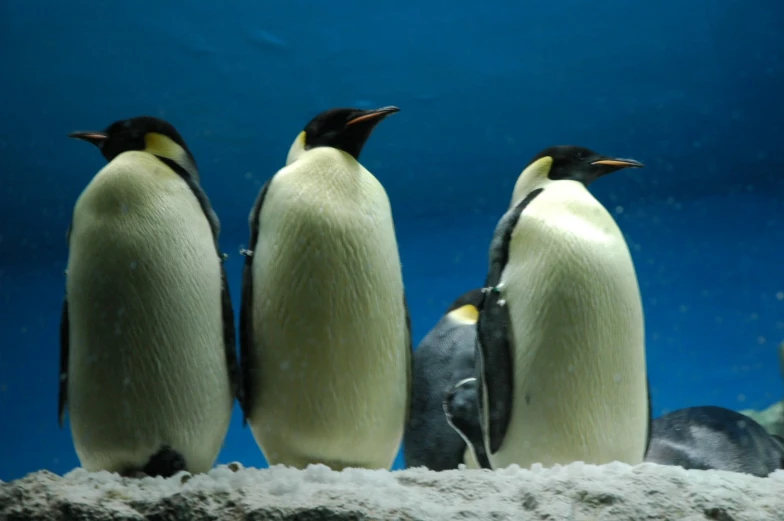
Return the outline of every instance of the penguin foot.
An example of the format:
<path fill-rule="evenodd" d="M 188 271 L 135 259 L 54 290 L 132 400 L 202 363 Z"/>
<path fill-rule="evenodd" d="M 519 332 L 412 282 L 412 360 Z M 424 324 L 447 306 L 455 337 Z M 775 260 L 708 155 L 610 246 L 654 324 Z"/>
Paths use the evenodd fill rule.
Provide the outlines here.
<path fill-rule="evenodd" d="M 141 469 L 137 468 L 128 469 L 120 473 L 121 476 L 132 478 L 157 477 L 158 476 L 166 478 L 170 477 L 183 470 L 187 470 L 184 456 L 180 453 L 167 445 L 163 445 L 147 462 Z"/>

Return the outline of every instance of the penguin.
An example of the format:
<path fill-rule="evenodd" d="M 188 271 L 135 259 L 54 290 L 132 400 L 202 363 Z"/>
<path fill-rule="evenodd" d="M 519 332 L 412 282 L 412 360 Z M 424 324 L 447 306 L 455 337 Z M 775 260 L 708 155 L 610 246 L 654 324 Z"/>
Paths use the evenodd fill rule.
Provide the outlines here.
<path fill-rule="evenodd" d="M 397 454 L 409 413 L 412 364 L 411 328 L 390 201 L 381 183 L 358 161 L 364 145 L 377 124 L 400 109 L 391 106 L 372 110 L 333 108 L 316 115 L 294 139 L 284 166 L 262 186 L 249 217 L 250 236 L 244 263 L 240 320 L 240 357 L 244 386 L 244 419 L 268 463 L 300 468 L 319 463 L 338 471 L 348 467 L 389 470 Z"/>
<path fill-rule="evenodd" d="M 218 241 L 220 224 L 200 184 L 196 161 L 178 131 L 168 122 L 148 115 L 114 122 L 103 131 L 75 132 L 68 135 L 95 145 L 108 163 L 91 180 L 76 201 L 67 234 L 68 252 L 65 296 L 62 307 L 60 334 L 60 376 L 58 414 L 61 428 L 67 410 L 76 453 L 83 468 L 89 471 L 105 470 L 127 476 L 170 476 L 183 470 L 193 473 L 205 473 L 213 466 L 227 433 L 234 401 L 238 398 L 239 380 L 232 304 Z"/>
<path fill-rule="evenodd" d="M 650 405 L 645 355 L 644 323 L 640 292 L 632 259 L 622 234 L 609 212 L 587 191 L 591 181 L 620 169 L 644 167 L 639 161 L 605 156 L 579 146 L 554 146 L 537 153 L 515 183 L 510 208 L 499 221 L 492 238 L 489 254 L 489 267 L 477 324 L 476 375 L 481 428 L 490 467 L 501 468 L 514 464 L 527 468 L 536 463 L 545 467 L 579 461 L 596 465 L 616 461 L 632 464 L 643 462 L 649 437 Z"/>
<path fill-rule="evenodd" d="M 769 433 L 758 423 L 751 418 L 733 410 L 715 406 L 697 406 L 674 411 L 657 418 L 652 422 L 651 443 L 644 461 L 664 465 L 680 466 L 686 469 L 724 470 L 764 477 L 779 469 L 784 469 L 784 440 L 780 437 Z"/>
<path fill-rule="evenodd" d="M 423 467 L 437 471 L 455 469 L 464 464 L 471 469 L 486 465 L 480 429 L 475 387 L 469 382 L 457 388 L 457 384 L 475 375 L 474 355 L 479 302 L 484 298 L 480 287 L 465 293 L 452 302 L 445 314 L 422 340 L 414 351 L 414 370 L 413 375 L 410 419 L 406 427 L 403 446 L 404 461 L 407 467 Z M 465 432 L 476 432 L 474 442 L 467 445 L 458 431 L 452 427 L 452 423 L 460 424 Z M 474 448 L 480 453 L 475 457 L 469 451 Z"/>

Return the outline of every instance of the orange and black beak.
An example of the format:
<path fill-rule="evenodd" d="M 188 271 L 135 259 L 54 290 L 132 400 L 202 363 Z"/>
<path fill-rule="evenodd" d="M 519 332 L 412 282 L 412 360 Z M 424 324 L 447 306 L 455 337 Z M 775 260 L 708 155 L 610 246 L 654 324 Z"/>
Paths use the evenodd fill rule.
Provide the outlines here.
<path fill-rule="evenodd" d="M 387 106 L 378 109 L 362 111 L 346 122 L 346 127 L 358 124 L 370 124 L 371 127 L 376 125 L 387 116 L 400 111 L 399 107 L 391 106 Z"/>
<path fill-rule="evenodd" d="M 108 137 L 105 133 L 101 132 L 87 132 L 73 132 L 67 135 L 69 136 L 67 137 L 83 140 L 96 146 L 100 146 Z"/>

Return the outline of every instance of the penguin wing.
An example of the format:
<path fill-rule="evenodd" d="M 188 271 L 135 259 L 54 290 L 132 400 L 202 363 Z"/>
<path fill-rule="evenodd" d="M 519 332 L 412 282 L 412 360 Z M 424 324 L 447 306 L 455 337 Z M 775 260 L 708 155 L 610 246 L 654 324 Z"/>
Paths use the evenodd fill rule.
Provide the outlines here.
<path fill-rule="evenodd" d="M 69 324 L 68 301 L 66 296 L 63 300 L 60 325 L 60 349 L 59 372 L 58 405 L 58 418 L 59 426 L 63 427 L 67 398 L 68 371 L 69 357 Z"/>
<path fill-rule="evenodd" d="M 492 454 L 498 451 L 504 439 L 510 419 L 513 401 L 513 351 L 509 314 L 497 288 L 509 258 L 509 247 L 513 232 L 525 207 L 542 192 L 541 188 L 531 192 L 519 203 L 502 217 L 495 229 L 490 248 L 490 265 L 485 284 L 485 297 L 480 305 L 477 326 L 477 365 L 479 409 L 485 437 L 489 439 L 489 448 Z"/>
<path fill-rule="evenodd" d="M 413 366 L 414 362 L 412 337 L 411 330 L 411 322 L 409 309 L 405 292 L 404 290 L 403 297 L 403 302 L 405 311 L 406 333 L 406 344 L 405 348 L 406 356 L 406 391 L 407 395 L 405 413 L 405 424 L 408 425 L 410 420 L 411 414 L 412 391 L 413 381 Z"/>
<path fill-rule="evenodd" d="M 63 425 L 67 402 L 68 371 L 69 357 L 69 316 L 67 294 L 63 300 L 61 313 L 59 338 L 60 344 L 59 374 L 58 397 L 58 423 L 61 428 Z M 70 238 L 73 226 L 73 217 L 72 217 L 66 230 L 66 245 L 70 246 Z"/>
<path fill-rule="evenodd" d="M 229 373 L 229 379 L 232 390 L 233 396 L 236 397 L 241 406 L 244 400 L 243 390 L 242 390 L 236 350 L 236 332 L 235 328 L 233 307 L 230 294 L 226 270 L 223 260 L 221 260 L 221 281 L 222 293 L 221 297 L 224 345 L 226 362 Z"/>
<path fill-rule="evenodd" d="M 261 188 L 249 217 L 250 236 L 247 249 L 244 253 L 245 257 L 243 271 L 241 307 L 239 319 L 240 335 L 240 362 L 243 400 L 242 404 L 243 414 L 243 425 L 247 424 L 248 415 L 252 409 L 252 403 L 256 381 L 259 376 L 251 373 L 251 359 L 253 351 L 252 325 L 253 315 L 253 282 L 252 271 L 254 250 L 256 246 L 260 225 L 260 218 L 261 210 L 272 180 L 272 178 Z"/>
<path fill-rule="evenodd" d="M 647 403 L 648 414 L 646 436 L 645 451 L 643 457 L 647 454 L 650 446 L 652 434 L 652 425 L 653 421 L 652 404 L 649 379 L 648 375 L 646 373 L 646 381 Z"/>

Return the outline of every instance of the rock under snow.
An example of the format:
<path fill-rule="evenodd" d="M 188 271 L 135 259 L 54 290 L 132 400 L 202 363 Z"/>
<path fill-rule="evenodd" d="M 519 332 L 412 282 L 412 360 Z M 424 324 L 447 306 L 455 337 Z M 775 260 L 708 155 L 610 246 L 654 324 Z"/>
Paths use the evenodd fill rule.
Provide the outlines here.
<path fill-rule="evenodd" d="M 220 466 L 203 475 L 179 474 L 169 479 L 157 478 L 132 479 L 105 472 L 89 473 L 79 468 L 61 477 L 43 470 L 9 483 L 0 483 L 0 519 L 5 521 L 114 520 L 291 520 L 306 521 L 329 520 L 420 520 L 424 521 L 455 520 L 664 520 L 779 521 L 784 519 L 784 470 L 763 478 L 721 471 L 697 471 L 646 463 L 634 467 L 618 463 L 601 466 L 576 463 L 549 469 L 462 470 L 436 472 L 418 469 L 391 472 L 350 469 L 338 473 L 318 464 L 302 471 L 280 466 L 264 469 L 243 469 L 238 465 Z"/>

